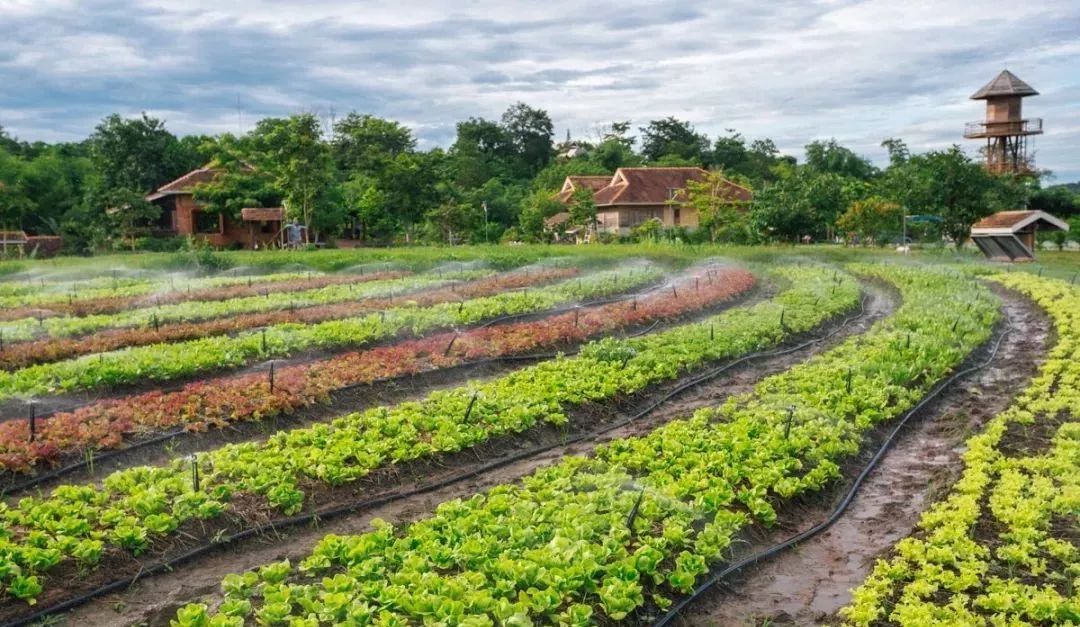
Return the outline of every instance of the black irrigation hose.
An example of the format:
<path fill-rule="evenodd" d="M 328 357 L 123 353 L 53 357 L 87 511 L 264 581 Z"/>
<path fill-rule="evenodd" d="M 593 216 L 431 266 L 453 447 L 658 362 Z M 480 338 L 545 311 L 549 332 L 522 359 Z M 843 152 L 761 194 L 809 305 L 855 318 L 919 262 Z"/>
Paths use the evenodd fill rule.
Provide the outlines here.
<path fill-rule="evenodd" d="M 42 485 L 72 473 L 132 452 L 164 443 L 189 433 L 186 427 L 179 427 L 148 439 L 131 444 L 123 448 L 102 452 L 23 481 L 0 487 L 0 498 Z M 654 285 L 637 292 L 616 297 L 591 301 L 574 306 L 542 312 L 510 315 L 494 319 L 476 328 L 483 328 L 489 326 L 500 320 L 538 315 L 547 316 L 568 312 L 580 307 L 591 307 L 639 297 L 661 288 L 663 285 Z M 475 367 L 495 363 L 502 363 L 520 361 L 533 361 L 556 358 L 556 352 L 546 354 L 508 355 L 466 362 L 438 370 L 442 372 Z M 364 387 L 396 380 L 403 377 L 389 377 L 371 381 L 353 384 L 334 389 L 331 393 L 339 394 Z M 656 320 L 650 327 L 626 337 L 635 337 L 650 332 L 660 324 L 661 320 Z M 59 412 L 56 411 L 38 416 L 39 421 Z M 578 349 L 562 353 L 562 355 L 577 355 Z"/>
<path fill-rule="evenodd" d="M 169 571 L 186 562 L 234 543 L 269 531 L 306 524 L 380 506 L 387 503 L 431 492 L 531 457 L 602 435 L 649 414 L 663 403 L 684 391 L 720 374 L 737 365 L 756 358 L 783 355 L 822 341 L 836 334 L 848 324 L 865 313 L 865 300 L 860 302 L 860 313 L 847 318 L 836 328 L 817 338 L 804 341 L 797 346 L 776 351 L 753 353 L 703 374 L 669 391 L 659 400 L 635 414 L 600 429 L 578 435 L 556 443 L 538 446 L 479 466 L 443 479 L 402 492 L 395 492 L 323 511 L 279 519 L 226 536 L 217 538 L 213 542 L 195 547 L 169 560 L 148 566 L 134 576 L 115 581 L 52 606 L 42 608 L 30 615 L 4 623 L 1 627 L 15 627 L 28 624 L 54 614 L 67 611 L 103 595 L 129 587 L 143 577 Z"/>
<path fill-rule="evenodd" d="M 846 492 L 843 498 L 826 519 L 813 527 L 791 536 L 783 541 L 729 565 L 698 586 L 692 593 L 674 606 L 661 618 L 653 623 L 653 627 L 663 627 L 672 623 L 686 607 L 728 576 L 742 569 L 767 559 L 816 535 L 832 526 L 843 514 L 853 500 L 862 484 L 892 445 L 899 433 L 912 417 L 958 379 L 988 366 L 995 358 L 1002 343 L 1009 332 L 1007 327 L 997 339 L 989 355 L 983 362 L 955 373 L 939 384 L 902 417 L 898 423 L 889 433 L 875 454 L 866 465 Z"/>

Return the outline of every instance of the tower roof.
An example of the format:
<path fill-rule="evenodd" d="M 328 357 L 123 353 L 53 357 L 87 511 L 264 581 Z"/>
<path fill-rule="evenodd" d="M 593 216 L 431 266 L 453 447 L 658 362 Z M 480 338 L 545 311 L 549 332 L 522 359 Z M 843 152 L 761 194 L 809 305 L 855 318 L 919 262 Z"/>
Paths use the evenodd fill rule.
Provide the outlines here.
<path fill-rule="evenodd" d="M 1018 96 L 1023 97 L 1027 96 L 1038 95 L 1037 91 L 1013 74 L 1007 70 L 1003 70 L 1000 74 L 970 97 L 970 99 L 986 99 L 991 97 L 1004 96 Z"/>

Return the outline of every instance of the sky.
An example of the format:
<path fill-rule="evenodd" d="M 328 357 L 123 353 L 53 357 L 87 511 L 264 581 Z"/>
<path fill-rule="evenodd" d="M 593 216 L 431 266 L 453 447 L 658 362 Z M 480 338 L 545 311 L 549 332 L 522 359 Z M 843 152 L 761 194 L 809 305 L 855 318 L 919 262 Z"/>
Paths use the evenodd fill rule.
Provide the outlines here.
<path fill-rule="evenodd" d="M 694 2 L 563 0 L 528 1 L 432 0 L 261 2 L 250 0 L 0 0 L 0 127 L 26 141 L 82 140 L 107 114 L 137 115 L 141 110 L 161 119 L 177 134 L 247 131 L 262 117 L 312 111 L 328 121 L 353 110 L 398 120 L 412 128 L 424 148 L 451 144 L 457 122 L 472 116 L 496 119 L 516 100 L 549 111 L 558 137 L 594 138 L 602 124 L 629 119 L 635 128 L 671 114 L 713 137 L 734 129 L 750 139 L 771 137 L 783 152 L 802 158 L 802 147 L 813 140 L 833 138 L 879 164 L 887 162 L 881 139 L 899 136 L 916 152 L 960 144 L 974 155 L 979 143 L 962 139 L 963 123 L 983 119 L 983 103 L 967 98 L 1006 67 L 1042 94 L 1025 100 L 1025 117 L 1043 117 L 1045 134 L 1033 139 L 1037 167 L 1053 170 L 1056 183 L 1080 180 L 1080 0 L 994 1 L 920 0 L 698 0 Z"/>

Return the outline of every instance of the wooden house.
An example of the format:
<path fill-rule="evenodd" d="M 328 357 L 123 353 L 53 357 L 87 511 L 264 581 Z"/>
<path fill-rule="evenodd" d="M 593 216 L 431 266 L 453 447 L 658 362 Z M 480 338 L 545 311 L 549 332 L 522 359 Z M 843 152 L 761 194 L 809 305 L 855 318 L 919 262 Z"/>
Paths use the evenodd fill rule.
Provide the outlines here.
<path fill-rule="evenodd" d="M 160 207 L 162 212 L 152 230 L 156 236 L 194 236 L 207 241 L 210 245 L 221 248 L 238 246 L 251 249 L 277 246 L 281 244 L 284 210 L 280 208 L 244 208 L 239 219 L 221 213 L 201 210 L 194 197 L 195 188 L 199 185 L 212 182 L 217 174 L 223 170 L 204 166 L 166 184 L 147 196 L 146 200 Z"/>

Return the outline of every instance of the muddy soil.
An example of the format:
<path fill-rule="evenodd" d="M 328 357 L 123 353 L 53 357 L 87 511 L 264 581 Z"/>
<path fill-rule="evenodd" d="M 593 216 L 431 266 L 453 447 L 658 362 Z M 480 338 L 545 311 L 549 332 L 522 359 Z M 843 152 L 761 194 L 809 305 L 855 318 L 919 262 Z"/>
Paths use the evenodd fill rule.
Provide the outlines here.
<path fill-rule="evenodd" d="M 895 292 L 876 285 L 868 285 L 865 311 L 840 328 L 834 323 L 831 327 L 835 332 L 824 341 L 787 354 L 752 361 L 685 392 L 649 415 L 618 429 L 565 446 L 555 445 L 550 449 L 432 491 L 396 499 L 386 504 L 358 512 L 323 520 L 319 525 L 281 529 L 233 544 L 181 566 L 171 572 L 143 579 L 122 592 L 95 599 L 60 618 L 63 625 L 167 625 L 178 607 L 202 598 L 211 603 L 225 574 L 246 570 L 268 562 L 288 558 L 295 562 L 304 558 L 321 538 L 328 534 L 353 534 L 367 531 L 371 520 L 377 517 L 397 524 L 410 522 L 428 514 L 442 501 L 470 495 L 519 478 L 567 455 L 585 455 L 604 442 L 647 432 L 674 418 L 685 416 L 697 408 L 716 405 L 728 396 L 748 392 L 762 378 L 785 370 L 816 353 L 834 346 L 848 337 L 863 333 L 876 321 L 891 314 L 898 304 Z M 632 414 L 678 384 L 673 383 L 640 398 L 624 400 L 618 407 L 598 406 L 584 409 L 578 417 L 587 415 L 594 425 L 603 425 Z M 433 464 L 421 478 L 412 473 L 417 483 L 437 481 L 442 477 L 470 470 L 463 455 L 440 471 Z M 534 446 L 559 434 L 534 432 L 518 438 L 517 446 Z M 473 466 L 480 457 L 487 463 L 494 457 L 486 453 L 473 458 Z M 520 450 L 504 447 L 502 454 L 509 456 Z"/>
<path fill-rule="evenodd" d="M 1011 402 L 1037 371 L 1052 340 L 1052 323 L 1037 306 L 1014 292 L 994 288 L 1003 301 L 1006 336 L 992 365 L 958 382 L 915 416 L 863 485 L 845 513 L 832 527 L 798 546 L 735 575 L 695 601 L 677 624 L 733 626 L 752 625 L 816 625 L 837 623 L 836 612 L 850 601 L 850 590 L 863 582 L 878 557 L 884 557 L 895 543 L 912 532 L 922 512 L 945 495 L 962 470 L 961 457 L 964 442 Z M 798 504 L 782 512 L 777 527 L 768 533 L 760 530 L 738 554 L 750 555 L 825 520 L 848 485 L 844 485 L 817 502 Z M 849 478 L 862 469 L 853 463 Z"/>

